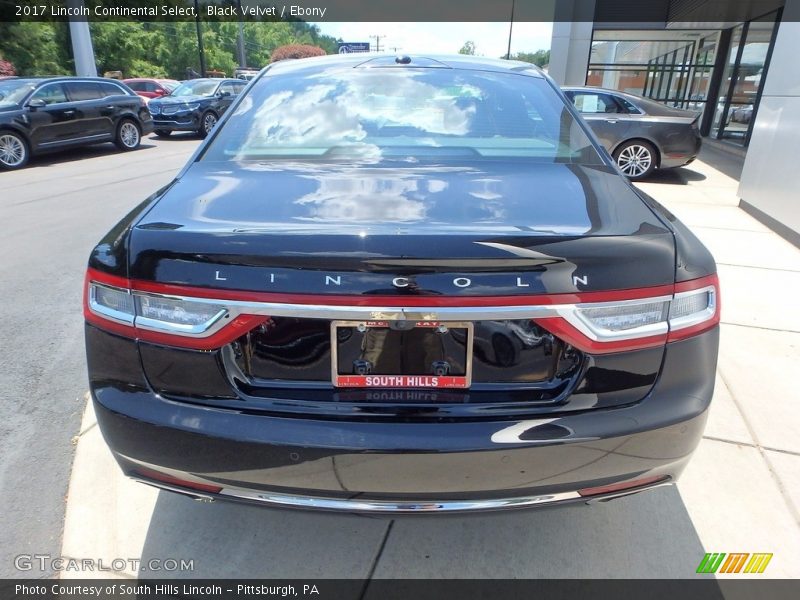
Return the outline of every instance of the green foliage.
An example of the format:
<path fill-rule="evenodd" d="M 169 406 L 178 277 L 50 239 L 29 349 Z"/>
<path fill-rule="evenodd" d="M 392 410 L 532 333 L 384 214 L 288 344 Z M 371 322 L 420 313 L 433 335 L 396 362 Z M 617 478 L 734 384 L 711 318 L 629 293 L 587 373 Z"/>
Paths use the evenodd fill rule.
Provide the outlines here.
<path fill-rule="evenodd" d="M 68 27 L 66 23 L 47 23 L 21 22 L 19 23 L 0 23 L 0 53 L 7 60 L 14 64 L 18 75 L 59 75 L 73 73 L 73 64 L 69 42 Z"/>
<path fill-rule="evenodd" d="M 535 52 L 519 52 L 511 56 L 512 60 L 522 61 L 531 63 L 541 67 L 547 66 L 550 61 L 550 50 L 539 50 Z"/>
<path fill-rule="evenodd" d="M 121 70 L 125 77 L 168 77 L 182 79 L 186 77 L 187 68 L 200 71 L 196 26 L 194 22 L 90 22 L 98 73 Z M 18 75 L 45 75 L 72 74 L 74 69 L 67 23 L 26 23 L 0 23 L 0 55 L 15 65 Z M 247 66 L 260 68 L 268 64 L 275 49 L 290 44 L 306 44 L 320 47 L 327 53 L 336 53 L 338 44 L 335 38 L 321 34 L 318 27 L 299 21 L 276 21 L 272 22 L 244 22 L 244 37 Z M 201 22 L 206 69 L 223 71 L 230 76 L 238 65 L 238 23 L 225 21 Z"/>
<path fill-rule="evenodd" d="M 472 41 L 467 41 L 458 52 L 463 55 L 475 55 L 476 51 L 476 44 Z"/>

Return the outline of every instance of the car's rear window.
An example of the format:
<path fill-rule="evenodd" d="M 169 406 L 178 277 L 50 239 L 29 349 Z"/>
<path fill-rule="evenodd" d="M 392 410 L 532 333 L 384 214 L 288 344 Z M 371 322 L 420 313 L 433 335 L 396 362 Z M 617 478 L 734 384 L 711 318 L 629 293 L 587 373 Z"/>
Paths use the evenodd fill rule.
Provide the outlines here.
<path fill-rule="evenodd" d="M 453 159 L 527 159 L 594 164 L 602 162 L 587 136 L 553 88 L 541 77 L 520 74 L 438 68 L 350 68 L 327 70 L 313 75 L 287 74 L 262 78 L 248 93 L 205 151 L 203 160 L 261 160 L 287 158 L 308 160 Z"/>
<path fill-rule="evenodd" d="M 209 96 L 213 94 L 219 84 L 219 81 L 207 80 L 191 80 L 182 83 L 174 89 L 171 93 L 172 96 L 182 97 L 183 96 Z"/>

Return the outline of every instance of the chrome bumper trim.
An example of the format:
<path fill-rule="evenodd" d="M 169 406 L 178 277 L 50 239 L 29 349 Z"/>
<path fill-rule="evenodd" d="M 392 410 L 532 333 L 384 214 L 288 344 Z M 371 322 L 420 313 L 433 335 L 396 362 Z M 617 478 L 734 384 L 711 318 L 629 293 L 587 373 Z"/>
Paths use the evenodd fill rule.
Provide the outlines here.
<path fill-rule="evenodd" d="M 355 499 L 345 499 L 294 495 L 233 488 L 223 488 L 219 494 L 211 494 L 158 481 L 133 476 L 133 480 L 151 486 L 185 495 L 204 502 L 213 502 L 219 497 L 258 502 L 268 506 L 288 508 L 299 508 L 338 512 L 354 512 L 376 514 L 426 514 L 445 513 L 456 514 L 550 505 L 561 502 L 582 500 L 588 505 L 607 501 L 662 487 L 674 485 L 672 480 L 662 481 L 649 485 L 596 496 L 582 496 L 576 491 L 530 496 L 494 499 L 468 500 L 390 501 Z"/>
<path fill-rule="evenodd" d="M 582 498 L 577 492 L 565 492 L 553 494 L 496 499 L 466 500 L 392 501 L 357 499 L 359 498 L 345 499 L 293 495 L 232 488 L 223 488 L 219 495 L 261 502 L 276 506 L 338 511 L 343 512 L 366 512 L 378 514 L 456 513 L 461 512 L 475 512 L 485 510 L 495 510 L 538 505 Z"/>

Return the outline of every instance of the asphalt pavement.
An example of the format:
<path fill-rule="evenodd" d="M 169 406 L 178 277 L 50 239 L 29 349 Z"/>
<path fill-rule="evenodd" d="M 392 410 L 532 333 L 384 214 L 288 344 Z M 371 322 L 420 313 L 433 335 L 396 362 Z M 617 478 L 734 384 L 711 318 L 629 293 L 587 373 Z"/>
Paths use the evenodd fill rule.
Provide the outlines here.
<path fill-rule="evenodd" d="M 110 143 L 34 159 L 28 168 L 13 172 L 0 171 L 0 278 L 2 317 L 0 321 L 0 528 L 0 577 L 22 576 L 14 567 L 14 557 L 23 554 L 59 555 L 68 482 L 74 453 L 73 438 L 78 433 L 87 390 L 81 302 L 82 283 L 89 252 L 104 234 L 132 208 L 170 180 L 198 144 L 197 138 L 176 136 L 167 140 L 144 139 L 140 150 L 123 154 Z M 49 569 L 35 575 L 50 576 Z"/>

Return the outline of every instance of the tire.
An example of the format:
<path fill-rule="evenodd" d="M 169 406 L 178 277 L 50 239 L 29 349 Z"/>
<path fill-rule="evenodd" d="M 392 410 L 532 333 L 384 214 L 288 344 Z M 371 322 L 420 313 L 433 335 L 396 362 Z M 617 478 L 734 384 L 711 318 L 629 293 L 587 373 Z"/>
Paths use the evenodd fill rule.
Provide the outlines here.
<path fill-rule="evenodd" d="M 130 119 L 123 119 L 118 125 L 116 137 L 114 143 L 121 151 L 132 151 L 139 147 L 141 140 L 141 130 L 137 123 Z"/>
<path fill-rule="evenodd" d="M 172 134 L 172 130 L 163 130 L 159 129 L 154 131 L 155 135 L 159 137 L 165 138 L 170 136 Z"/>
<path fill-rule="evenodd" d="M 652 144 L 641 140 L 631 140 L 620 145 L 615 151 L 613 155 L 615 161 L 623 174 L 631 180 L 638 181 L 647 177 L 656 169 L 657 156 L 656 151 Z"/>
<path fill-rule="evenodd" d="M 200 122 L 200 127 L 198 133 L 201 138 L 205 138 L 210 132 L 216 124 L 218 120 L 218 116 L 212 111 L 206 111 L 202 116 Z"/>
<path fill-rule="evenodd" d="M 20 135 L 14 132 L 6 130 L 0 130 L 0 169 L 13 170 L 23 168 L 28 162 L 30 155 L 30 151 L 27 141 Z"/>

